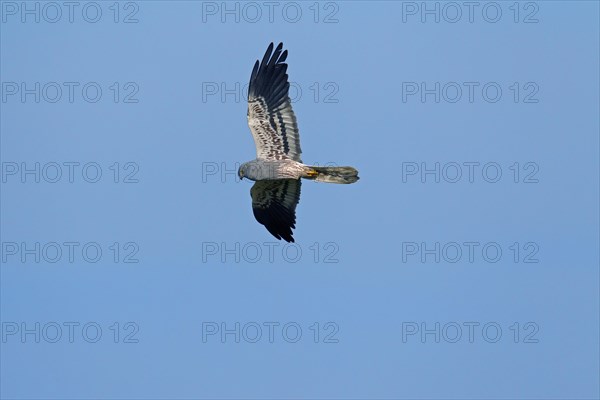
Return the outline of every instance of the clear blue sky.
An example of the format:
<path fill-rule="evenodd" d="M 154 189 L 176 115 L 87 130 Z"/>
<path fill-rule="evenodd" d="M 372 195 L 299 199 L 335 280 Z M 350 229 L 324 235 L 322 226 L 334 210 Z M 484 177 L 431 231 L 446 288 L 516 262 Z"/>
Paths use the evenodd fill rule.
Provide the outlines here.
<path fill-rule="evenodd" d="M 1 3 L 1 283 L 0 396 L 9 398 L 599 398 L 599 350 L 599 192 L 599 34 L 597 2 L 477 3 L 473 8 L 429 2 L 425 11 L 421 2 L 234 3 L 182 1 L 105 2 L 76 4 L 73 8 L 26 2 Z M 252 217 L 249 181 L 237 182 L 233 170 L 256 155 L 247 124 L 243 90 L 254 64 L 270 42 L 285 42 L 305 163 L 355 165 L 362 179 L 352 186 L 303 183 L 294 247 L 278 242 Z"/>

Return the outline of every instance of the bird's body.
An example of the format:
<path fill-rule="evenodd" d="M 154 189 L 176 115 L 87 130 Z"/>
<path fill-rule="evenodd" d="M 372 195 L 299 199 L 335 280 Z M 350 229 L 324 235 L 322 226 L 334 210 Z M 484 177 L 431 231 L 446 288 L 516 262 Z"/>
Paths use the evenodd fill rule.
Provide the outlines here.
<path fill-rule="evenodd" d="M 308 173 L 310 172 L 310 168 L 300 162 L 288 159 L 272 161 L 256 159 L 245 163 L 240 166 L 240 170 L 244 177 L 254 181 L 281 179 L 299 179 L 303 177 L 308 177 Z"/>
<path fill-rule="evenodd" d="M 300 197 L 300 178 L 312 179 L 321 182 L 349 184 L 358 181 L 358 171 L 352 167 L 321 167 L 302 164 L 298 127 L 289 96 L 289 86 L 286 63 L 287 51 L 283 51 L 281 42 L 273 52 L 273 42 L 268 48 L 261 62 L 256 61 L 251 75 L 248 93 L 248 123 L 255 142 L 257 155 L 256 159 L 242 164 L 237 172 L 240 178 L 247 178 L 256 182 L 251 190 L 253 212 L 258 222 L 264 225 L 271 234 L 277 238 L 293 243 L 292 230 L 295 226 L 295 209 Z"/>

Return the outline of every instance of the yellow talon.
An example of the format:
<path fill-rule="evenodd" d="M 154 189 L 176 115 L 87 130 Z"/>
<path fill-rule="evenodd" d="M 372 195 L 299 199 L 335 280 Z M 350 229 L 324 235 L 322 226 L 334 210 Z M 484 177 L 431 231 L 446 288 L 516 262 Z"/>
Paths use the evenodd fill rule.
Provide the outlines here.
<path fill-rule="evenodd" d="M 310 177 L 317 176 L 318 174 L 318 172 L 316 170 L 312 169 L 308 171 L 307 174 Z"/>

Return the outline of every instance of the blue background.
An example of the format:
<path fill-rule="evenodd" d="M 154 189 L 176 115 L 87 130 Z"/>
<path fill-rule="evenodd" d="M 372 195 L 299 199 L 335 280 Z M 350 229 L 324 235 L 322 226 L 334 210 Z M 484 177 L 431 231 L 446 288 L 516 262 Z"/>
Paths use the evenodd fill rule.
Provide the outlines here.
<path fill-rule="evenodd" d="M 98 102 L 87 102 L 78 89 L 71 104 L 65 91 L 57 103 L 7 95 L 1 104 L 1 161 L 5 163 L 99 163 L 103 176 L 97 184 L 84 181 L 80 168 L 72 183 L 64 176 L 56 183 L 9 175 L 1 185 L 1 316 L 2 324 L 0 396 L 8 398 L 599 398 L 599 351 L 598 188 L 599 30 L 597 1 L 521 3 L 516 24 L 513 2 L 499 3 L 503 15 L 497 23 L 486 22 L 478 6 L 470 23 L 465 9 L 458 23 L 407 13 L 415 3 L 379 2 L 298 3 L 303 15 L 294 24 L 295 12 L 279 3 L 270 23 L 266 5 L 256 23 L 253 11 L 238 3 L 239 16 L 222 14 L 222 3 L 143 1 L 134 6 L 121 2 L 115 24 L 113 2 L 99 3 L 103 13 L 97 24 L 84 21 L 79 4 L 71 24 L 64 13 L 56 24 L 8 14 L 2 1 L 1 82 L 28 83 L 97 82 L 104 92 Z M 297 246 L 291 249 L 279 243 L 271 263 L 266 247 L 277 241 L 252 217 L 248 181 L 238 182 L 230 171 L 256 155 L 247 125 L 244 94 L 209 95 L 202 87 L 246 85 L 254 62 L 272 41 L 283 41 L 289 52 L 289 76 L 303 92 L 295 101 L 305 163 L 356 165 L 362 179 L 350 187 L 304 182 L 295 235 Z M 457 103 L 413 96 L 403 101 L 403 82 L 441 82 L 495 82 L 504 90 L 498 102 L 487 102 L 476 89 L 473 103 L 464 96 Z M 502 179 L 490 184 L 477 173 L 471 184 L 464 175 L 456 184 L 417 175 L 402 177 L 403 163 L 468 163 L 499 163 Z M 456 263 L 406 254 L 406 242 L 434 244 L 480 242 L 472 263 L 464 253 Z M 65 254 L 55 263 L 7 254 L 11 242 L 32 247 L 36 244 L 79 242 L 73 263 Z M 280 323 L 270 344 L 266 327 L 257 343 L 231 335 L 202 336 L 205 322 L 218 324 Z M 49 343 L 50 334 L 8 335 L 10 327 L 43 327 L 52 321 L 64 327 L 60 341 Z M 462 336 L 452 344 L 453 333 L 403 336 L 403 325 L 428 328 L 462 326 Z M 135 162 L 137 183 L 114 183 L 110 166 L 118 161 L 123 175 L 126 162 Z M 96 242 L 104 253 L 95 264 L 82 258 L 81 245 Z M 498 263 L 484 260 L 480 246 L 495 242 L 504 252 Z M 88 322 L 103 328 L 99 342 L 89 344 L 80 329 Z M 286 322 L 302 327 L 302 337 L 294 344 L 280 332 Z M 487 322 L 502 327 L 502 336 L 493 344 L 480 332 Z M 526 162 L 535 162 L 537 183 L 523 183 Z M 523 102 L 528 81 L 537 85 L 536 103 Z M 129 81 L 137 88 L 136 103 L 123 103 Z M 523 263 L 528 242 L 537 249 L 534 263 Z M 65 322 L 80 323 L 71 344 Z M 519 161 L 522 175 L 515 184 L 510 166 Z M 471 344 L 465 322 L 479 323 Z M 516 81 L 522 87 L 517 103 L 509 87 Z M 522 249 L 516 263 L 509 247 L 516 241 Z M 116 264 L 109 246 L 116 241 L 121 248 Z M 135 245 L 137 263 L 122 262 Z M 110 88 L 116 81 L 121 89 L 116 103 Z M 320 333 L 316 344 L 311 327 L 317 321 Z M 333 343 L 323 338 L 337 326 Z M 510 327 L 520 323 L 517 343 Z M 117 344 L 111 327 L 120 323 Z M 131 11 L 137 23 L 122 22 Z M 523 23 L 530 12 L 538 22 Z"/>

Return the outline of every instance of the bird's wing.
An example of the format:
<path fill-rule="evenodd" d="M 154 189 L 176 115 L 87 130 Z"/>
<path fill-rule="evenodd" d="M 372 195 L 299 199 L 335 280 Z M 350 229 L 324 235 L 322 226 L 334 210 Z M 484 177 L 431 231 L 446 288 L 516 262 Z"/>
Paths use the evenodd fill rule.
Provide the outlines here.
<path fill-rule="evenodd" d="M 251 75 L 248 92 L 248 123 L 254 139 L 257 153 L 257 159 L 270 160 L 290 159 L 301 162 L 301 153 L 298 128 L 295 116 L 293 112 L 289 96 L 289 86 L 286 61 L 287 55 L 287 50 L 282 52 L 283 43 L 279 44 L 273 53 L 273 42 L 268 48 L 261 62 L 256 61 Z"/>
<path fill-rule="evenodd" d="M 294 242 L 293 234 L 292 230 L 295 226 L 296 219 L 295 210 L 300 198 L 300 193 L 301 183 L 299 179 L 283 179 L 281 180 L 269 180 L 257 181 L 251 189 L 252 205 L 254 215 L 256 219 L 260 224 L 264 225 L 271 234 L 278 239 L 283 239 L 288 242 Z"/>

